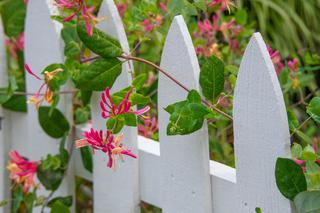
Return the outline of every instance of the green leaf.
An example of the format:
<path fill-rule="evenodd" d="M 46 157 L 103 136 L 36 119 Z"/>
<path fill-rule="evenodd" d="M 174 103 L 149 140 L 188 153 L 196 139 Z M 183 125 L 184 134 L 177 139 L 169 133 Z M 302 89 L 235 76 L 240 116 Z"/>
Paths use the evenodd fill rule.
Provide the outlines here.
<path fill-rule="evenodd" d="M 311 161 L 315 161 L 317 157 L 315 152 L 312 146 L 308 145 L 305 147 L 304 148 L 301 155 L 301 159 L 304 160 Z"/>
<path fill-rule="evenodd" d="M 199 103 L 193 103 L 195 102 L 199 102 L 199 95 L 195 91 L 191 91 L 188 95 L 188 99 L 184 101 L 179 102 L 169 105 L 164 109 L 170 114 L 169 123 L 167 127 L 167 135 L 184 135 L 189 134 L 198 130 L 202 127 L 205 117 L 209 112 L 206 107 Z"/>
<path fill-rule="evenodd" d="M 65 46 L 64 50 L 64 54 L 65 56 L 73 58 L 79 56 L 81 53 L 81 49 L 79 45 L 79 44 L 74 41 L 72 41 L 68 43 Z"/>
<path fill-rule="evenodd" d="M 106 125 L 107 129 L 113 132 L 113 134 L 116 134 L 120 132 L 124 126 L 125 125 L 125 121 L 123 116 L 119 115 L 119 116 L 112 117 L 107 120 Z"/>
<path fill-rule="evenodd" d="M 119 41 L 100 30 L 96 28 L 93 29 L 93 35 L 91 36 L 87 33 L 86 29 L 85 24 L 83 21 L 79 21 L 81 22 L 78 22 L 77 29 L 78 35 L 81 40 L 90 50 L 104 58 L 117 57 L 121 55 L 123 51 L 119 42 Z"/>
<path fill-rule="evenodd" d="M 42 72 L 43 75 L 46 71 L 48 72 L 52 72 L 58 69 L 62 69 L 63 71 L 58 73 L 55 75 L 54 75 L 53 79 L 50 80 L 48 84 L 51 90 L 53 91 L 57 91 L 61 88 L 59 87 L 63 85 L 67 82 L 69 76 L 67 68 L 63 65 L 65 64 L 59 64 L 55 63 L 47 66 Z"/>
<path fill-rule="evenodd" d="M 25 96 L 15 95 L 14 94 L 11 98 L 4 103 L 3 102 L 2 107 L 13 111 L 20 112 L 27 112 L 27 108 L 26 101 L 27 101 Z"/>
<path fill-rule="evenodd" d="M 50 115 L 49 111 L 50 113 L 50 107 L 48 107 L 44 106 L 39 108 L 38 114 L 39 122 L 43 130 L 50 136 L 54 138 L 60 138 L 62 137 L 69 131 L 70 127 L 68 122 L 64 115 L 57 109 L 55 107 Z"/>
<path fill-rule="evenodd" d="M 294 203 L 298 212 L 303 213 L 318 213 L 320 210 L 320 191 L 306 191 L 299 193 L 294 199 Z"/>
<path fill-rule="evenodd" d="M 294 143 L 294 144 L 291 149 L 291 153 L 293 158 L 295 159 L 299 159 L 301 157 L 302 153 L 302 146 L 300 144 Z"/>
<path fill-rule="evenodd" d="M 24 201 L 23 199 L 25 206 L 26 204 L 27 210 L 30 213 L 34 210 L 33 209 L 34 202 L 36 198 L 36 194 L 33 192 L 29 193 L 27 193 L 24 197 Z"/>
<path fill-rule="evenodd" d="M 115 58 L 111 58 L 113 59 L 98 59 L 92 63 L 88 66 L 84 67 L 81 71 L 78 77 L 74 80 L 76 80 L 77 89 L 78 88 L 82 90 L 88 90 L 101 91 L 105 89 L 107 87 L 111 88 L 117 78 L 121 73 L 122 69 L 122 62 Z"/>
<path fill-rule="evenodd" d="M 316 122 L 320 123 L 320 97 L 316 97 L 314 98 L 313 98 L 307 107 L 307 112 Z"/>
<path fill-rule="evenodd" d="M 149 76 L 145 73 L 143 73 L 134 78 L 133 83 L 132 81 L 132 86 L 136 88 L 136 90 L 138 90 L 142 88 L 146 81 L 148 77 Z"/>
<path fill-rule="evenodd" d="M 245 9 L 240 9 L 242 10 L 238 10 L 235 15 L 236 21 L 237 23 L 241 25 L 245 25 L 247 21 L 248 17 L 248 15 Z"/>
<path fill-rule="evenodd" d="M 23 200 L 23 192 L 22 185 L 17 185 L 13 190 L 13 197 L 12 206 L 13 212 L 17 212 L 19 208 L 21 203 Z"/>
<path fill-rule="evenodd" d="M 194 5 L 198 8 L 203 11 L 206 11 L 207 8 L 206 1 L 202 0 L 194 0 L 193 6 Z"/>
<path fill-rule="evenodd" d="M 0 104 L 2 104 L 9 100 L 10 96 L 9 91 L 8 93 L 8 88 L 0 88 Z"/>
<path fill-rule="evenodd" d="M 90 102 L 92 94 L 92 91 L 81 90 L 81 99 L 84 106 L 88 105 Z"/>
<path fill-rule="evenodd" d="M 261 208 L 257 207 L 256 206 L 255 211 L 257 213 L 262 213 L 262 212 Z"/>
<path fill-rule="evenodd" d="M 290 130 L 294 130 L 294 129 L 298 128 L 299 124 L 299 122 L 293 110 L 289 109 L 287 111 L 289 126 Z"/>
<path fill-rule="evenodd" d="M 317 163 L 316 163 L 312 161 L 307 161 L 306 164 L 306 175 L 305 173 L 308 189 L 308 191 L 315 190 L 320 190 L 320 168 Z"/>
<path fill-rule="evenodd" d="M 53 205 L 51 209 L 50 213 L 70 213 L 70 212 L 69 208 L 60 201 L 56 201 Z"/>
<path fill-rule="evenodd" d="M 218 58 L 214 56 L 210 56 L 212 57 L 206 59 L 205 63 L 202 65 L 199 79 L 200 85 L 202 89 L 202 92 L 206 99 L 213 102 L 220 94 L 223 91 L 224 87 L 224 63 Z"/>
<path fill-rule="evenodd" d="M 143 105 L 149 104 L 151 102 L 151 98 L 138 93 L 132 93 L 130 96 L 129 101 L 130 99 L 131 105 L 132 106 L 134 106 L 138 104 Z"/>
<path fill-rule="evenodd" d="M 123 116 L 125 121 L 125 125 L 130 126 L 136 126 L 137 124 L 137 119 L 135 114 L 131 113 L 127 113 L 123 114 Z"/>
<path fill-rule="evenodd" d="M 37 175 L 38 178 L 42 185 L 48 190 L 54 191 L 57 190 L 61 183 L 63 179 L 64 175 L 64 170 L 60 168 L 53 168 L 56 166 L 50 165 L 49 167 L 46 165 L 51 164 L 46 161 L 48 161 L 48 157 L 46 160 L 41 161 L 41 162 L 38 168 Z"/>
<path fill-rule="evenodd" d="M 68 196 L 64 197 L 56 197 L 50 200 L 47 205 L 48 207 L 52 208 L 56 202 L 60 202 L 66 206 L 69 207 L 71 207 L 73 202 L 73 197 L 71 196 Z"/>
<path fill-rule="evenodd" d="M 0 207 L 6 206 L 9 202 L 8 200 L 1 200 L 0 203 Z"/>
<path fill-rule="evenodd" d="M 301 192 L 306 190 L 307 189 L 307 185 L 305 177 L 301 167 L 295 163 L 295 162 L 290 159 L 282 158 L 278 158 L 276 164 L 275 175 L 276 179 L 276 183 L 281 193 L 287 198 L 291 200 L 293 200 L 296 195 Z"/>
<path fill-rule="evenodd" d="M 201 97 L 199 93 L 195 90 L 191 90 L 188 94 L 187 99 L 190 103 L 201 103 Z"/>
<path fill-rule="evenodd" d="M 69 154 L 67 150 L 65 148 L 65 143 L 67 139 L 67 136 L 65 135 L 60 142 L 59 151 L 59 156 L 63 167 L 64 166 L 66 169 L 69 159 Z"/>
<path fill-rule="evenodd" d="M 24 31 L 24 24 L 26 12 L 26 6 L 24 2 L 20 0 L 17 0 L 13 1 L 3 1 L 3 3 L 0 8 L 2 10 L 0 10 L 4 26 L 4 30 L 7 36 L 10 37 L 16 37 L 21 33 Z"/>
<path fill-rule="evenodd" d="M 80 149 L 81 156 L 82 162 L 82 163 L 85 169 L 91 173 L 93 172 L 93 161 L 91 149 L 88 147 L 83 147 L 81 148 Z"/>

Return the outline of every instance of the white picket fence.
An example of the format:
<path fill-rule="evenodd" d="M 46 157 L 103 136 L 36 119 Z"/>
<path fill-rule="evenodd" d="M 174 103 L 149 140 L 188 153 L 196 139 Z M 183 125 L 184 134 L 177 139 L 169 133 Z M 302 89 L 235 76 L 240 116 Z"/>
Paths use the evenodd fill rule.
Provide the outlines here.
<path fill-rule="evenodd" d="M 208 136 L 206 127 L 195 133 L 187 136 L 166 136 L 166 128 L 169 115 L 162 109 L 171 103 L 183 100 L 187 95 L 185 91 L 160 74 L 158 92 L 159 126 L 160 143 L 137 135 L 137 129 L 130 127 L 124 129 L 126 146 L 139 155 L 138 159 L 127 159 L 118 171 L 114 172 L 106 167 L 106 156 L 98 152 L 94 157 L 94 171 L 91 175 L 83 167 L 77 150 L 68 177 L 56 194 L 64 196 L 74 194 L 74 175 L 80 176 L 93 181 L 94 189 L 94 211 L 98 213 L 120 213 L 139 212 L 139 204 L 141 200 L 161 208 L 163 212 L 174 213 L 180 212 L 248 213 L 255 212 L 255 207 L 260 207 L 264 213 L 286 213 L 293 212 L 291 205 L 277 190 L 274 175 L 275 159 L 280 156 L 289 156 L 290 138 L 285 105 L 276 74 L 265 44 L 260 34 L 256 33 L 252 37 L 243 57 L 238 77 L 234 100 L 234 122 L 236 170 L 227 166 L 209 159 Z M 31 0 L 28 5 L 25 37 L 25 60 L 35 72 L 40 72 L 47 64 L 63 62 L 63 43 L 60 37 L 61 26 L 50 19 L 50 14 L 55 12 L 50 1 Z M 0 167 L 4 168 L 7 161 L 7 153 L 9 149 L 16 149 L 32 160 L 37 160 L 46 154 L 58 152 L 58 142 L 45 134 L 38 123 L 37 112 L 32 106 L 28 106 L 28 113 L 9 112 L 1 109 L 0 116 L 4 117 L 0 131 Z M 161 66 L 190 88 L 199 90 L 198 78 L 200 70 L 192 41 L 182 16 L 176 16 L 173 21 L 168 34 L 162 55 Z M 130 52 L 122 22 L 113 0 L 104 0 L 99 15 L 108 18 L 98 27 L 120 40 L 123 50 Z M 104 121 L 100 116 L 99 93 L 95 93 L 92 98 L 92 126 L 97 129 L 105 129 Z M 112 89 L 116 91 L 130 84 L 130 77 L 128 73 L 128 64 L 124 64 L 122 73 Z M 9 197 L 7 173 L 4 169 L 0 169 L 0 200 Z M 72 95 L 64 95 L 58 107 L 72 120 Z M 0 69 L 1 77 L 0 86 L 6 83 L 5 74 L 4 46 L 0 44 Z M 41 82 L 27 75 L 26 80 L 27 92 L 35 93 Z M 82 132 L 90 127 L 88 125 L 76 127 L 76 133 L 79 138 Z M 8 209 L 0 209 L 0 212 L 8 212 Z M 41 193 L 47 193 L 43 189 Z"/>

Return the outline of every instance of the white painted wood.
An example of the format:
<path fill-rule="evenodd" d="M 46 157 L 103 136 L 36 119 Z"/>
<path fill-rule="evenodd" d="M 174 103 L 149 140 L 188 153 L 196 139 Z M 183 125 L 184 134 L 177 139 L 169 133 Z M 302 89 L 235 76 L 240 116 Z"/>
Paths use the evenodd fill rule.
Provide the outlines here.
<path fill-rule="evenodd" d="M 5 168 L 8 160 L 8 152 L 10 145 L 8 138 L 8 130 L 10 123 L 9 115 L 0 105 L 0 169 L 0 184 L 1 188 L 0 189 L 0 201 L 6 199 L 10 198 L 9 182 L 8 173 Z M 0 18 L 0 88 L 4 88 L 8 86 L 7 71 L 6 55 L 5 38 L 1 17 Z M 0 208 L 0 213 L 9 212 L 9 206 L 5 206 Z"/>
<path fill-rule="evenodd" d="M 163 75 L 159 73 L 158 99 L 159 119 L 159 134 L 161 155 L 162 171 L 162 208 L 164 212 L 172 213 L 181 212 L 212 212 L 211 207 L 211 190 L 209 168 L 209 160 L 208 137 L 207 128 L 205 127 L 191 135 L 183 136 L 167 136 L 166 129 L 169 119 L 169 114 L 162 109 L 177 101 L 186 100 L 187 92 L 182 89 Z M 193 44 L 186 25 L 182 16 L 176 16 L 173 21 L 168 34 L 162 55 L 161 66 L 189 88 L 194 89 L 199 89 L 198 81 L 199 73 L 199 67 Z"/>
<path fill-rule="evenodd" d="M 261 207 L 263 212 L 287 213 L 291 212 L 290 204 L 288 200 L 282 196 L 277 188 L 274 175 L 275 167 L 275 162 L 278 156 L 288 157 L 290 152 L 289 148 L 290 140 L 286 111 L 282 93 L 279 84 L 274 67 L 269 55 L 265 44 L 260 34 L 256 32 L 252 37 L 246 50 L 241 64 L 234 96 L 234 124 L 236 165 L 237 173 L 237 212 L 241 213 L 254 212 L 256 207 Z"/>
<path fill-rule="evenodd" d="M 52 11 L 52 2 L 48 3 L 42 0 L 34 0 L 28 2 L 25 29 L 25 62 L 28 63 L 32 70 L 39 75 L 46 66 L 53 63 L 62 63 L 64 57 L 62 43 L 60 36 L 61 25 L 51 19 L 50 15 L 50 11 Z M 43 131 L 38 122 L 38 112 L 32 105 L 28 105 L 28 114 L 18 114 L 14 113 L 13 118 L 14 125 L 12 135 L 12 140 L 14 147 L 24 155 L 33 160 L 38 160 L 45 156 L 49 153 L 54 154 L 58 153 L 59 144 L 60 140 L 57 140 L 50 137 Z M 74 180 L 72 162 L 70 164 L 71 169 L 68 170 L 68 175 L 59 188 L 55 195 L 65 196 L 74 194 Z M 58 107 L 68 119 L 71 127 L 72 125 L 72 94 L 64 94 L 66 95 L 61 95 Z M 26 91 L 30 93 L 36 93 L 42 82 L 34 78 L 33 76 L 26 74 Z M 43 188 L 40 193 L 48 194 Z M 68 89 L 68 85 L 62 89 L 64 89 L 64 90 Z M 14 133 L 19 132 L 19 134 Z"/>
<path fill-rule="evenodd" d="M 236 199 L 236 173 L 235 169 L 220 163 L 214 161 L 210 161 L 211 186 L 212 190 L 212 200 L 213 206 L 212 208 L 214 213 L 221 213 L 236 212 L 236 205 L 235 207 L 236 202 L 234 202 Z"/>
<path fill-rule="evenodd" d="M 162 206 L 161 200 L 162 198 L 161 193 L 162 195 L 161 181 L 162 175 L 160 157 L 160 143 L 144 137 L 138 135 L 139 154 L 140 162 L 139 166 L 140 174 L 140 182 L 141 200 L 148 203 L 158 207 Z"/>
<path fill-rule="evenodd" d="M 94 158 L 94 173 L 93 177 L 94 183 L 94 211 L 97 213 L 111 212 L 115 213 L 132 212 L 139 212 L 139 204 L 140 200 L 139 189 L 139 172 L 138 170 L 139 160 L 126 157 L 125 162 L 115 173 L 114 171 L 106 166 L 107 162 L 107 157 L 104 153 L 97 152 Z M 99 14 L 99 17 L 106 17 L 106 20 L 100 23 L 98 27 L 107 33 L 119 40 L 124 51 L 129 53 L 129 48 L 128 43 L 122 23 L 121 19 L 118 13 L 117 8 L 112 0 L 106 0 L 102 2 Z M 94 128 L 100 130 L 100 129 L 105 130 L 105 120 L 101 118 L 101 112 L 99 104 L 100 97 L 100 93 L 95 93 L 92 98 L 92 119 Z M 124 134 L 123 143 L 135 153 L 138 154 L 137 141 L 137 132 L 136 128 L 127 127 L 123 130 Z M 118 78 L 113 87 L 111 92 L 115 92 L 128 86 L 131 81 L 127 62 L 123 66 L 122 73 Z"/>

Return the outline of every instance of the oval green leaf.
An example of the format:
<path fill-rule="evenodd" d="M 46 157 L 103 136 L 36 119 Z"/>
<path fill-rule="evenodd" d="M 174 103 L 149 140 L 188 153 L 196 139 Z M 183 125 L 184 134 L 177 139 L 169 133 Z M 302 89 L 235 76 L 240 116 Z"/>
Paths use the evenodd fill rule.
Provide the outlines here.
<path fill-rule="evenodd" d="M 77 26 L 77 29 L 78 35 L 81 40 L 85 45 L 87 47 L 92 51 L 100 56 L 105 58 L 116 57 L 120 56 L 123 52 L 120 44 L 119 41 L 100 30 L 96 28 L 93 29 L 93 35 L 91 36 L 87 33 L 84 21 L 80 21 Z"/>
<path fill-rule="evenodd" d="M 298 212 L 303 213 L 315 213 L 320 211 L 320 191 L 306 191 L 299 193 L 294 199 L 294 203 Z"/>
<path fill-rule="evenodd" d="M 68 122 L 64 115 L 57 109 L 56 108 L 52 109 L 49 107 L 44 106 L 39 108 L 38 114 L 39 122 L 43 130 L 50 136 L 54 138 L 60 138 L 62 137 L 69 131 L 70 127 Z M 52 110 L 51 112 L 49 111 Z"/>
<path fill-rule="evenodd" d="M 210 101 L 214 101 L 220 94 L 223 91 L 224 87 L 224 63 L 218 58 L 214 56 L 210 56 L 212 57 L 206 59 L 206 60 L 202 66 L 199 80 L 201 88 L 202 88 L 202 92 L 205 98 Z"/>
<path fill-rule="evenodd" d="M 287 198 L 291 200 L 293 200 L 296 195 L 301 192 L 306 190 L 307 189 L 307 185 L 305 177 L 301 167 L 294 162 L 293 160 L 284 158 L 278 158 L 276 164 L 275 175 L 276 179 L 276 183 L 281 193 Z"/>
<path fill-rule="evenodd" d="M 122 62 L 119 60 L 115 58 L 111 59 L 104 59 L 100 58 L 102 59 L 98 59 L 92 63 L 88 66 L 83 68 L 75 82 L 76 82 L 77 89 L 78 88 L 85 91 L 89 90 L 94 91 L 101 91 L 105 89 L 107 87 L 111 88 L 117 78 L 121 73 L 122 69 Z"/>
<path fill-rule="evenodd" d="M 316 122 L 320 123 L 320 97 L 316 97 L 314 98 L 313 98 L 307 107 L 307 112 Z"/>

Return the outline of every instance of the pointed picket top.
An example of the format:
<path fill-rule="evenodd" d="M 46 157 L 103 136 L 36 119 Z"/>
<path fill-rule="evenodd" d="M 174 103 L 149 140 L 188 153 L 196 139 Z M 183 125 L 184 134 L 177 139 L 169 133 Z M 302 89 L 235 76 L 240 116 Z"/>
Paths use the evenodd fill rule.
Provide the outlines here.
<path fill-rule="evenodd" d="M 290 202 L 282 196 L 277 188 L 274 175 L 276 158 L 282 156 L 289 156 L 290 138 L 286 110 L 281 90 L 272 61 L 271 60 L 265 43 L 259 33 L 255 33 L 252 37 L 242 60 L 235 90 L 234 101 L 234 118 L 235 150 L 237 177 L 238 209 L 240 213 L 253 212 L 256 207 L 260 207 L 263 212 L 277 212 L 290 213 Z"/>
<path fill-rule="evenodd" d="M 169 114 L 163 110 L 170 104 L 186 99 L 187 92 L 179 87 L 169 79 L 163 75 L 159 73 L 158 97 L 159 123 L 160 152 L 162 167 L 162 210 L 165 212 L 211 212 L 211 193 L 209 173 L 209 155 L 207 131 L 206 127 L 190 135 L 184 136 L 167 136 L 166 129 L 169 119 Z M 173 76 L 189 88 L 199 90 L 198 78 L 200 71 L 196 54 L 186 25 L 182 16 L 176 16 L 173 21 L 169 30 L 163 52 L 161 63 L 161 67 L 166 70 Z"/>
<path fill-rule="evenodd" d="M 139 206 L 140 200 L 139 191 L 138 166 L 139 160 L 125 157 L 125 161 L 116 172 L 107 167 L 107 156 L 103 153 L 98 153 L 98 151 L 94 157 L 94 170 L 93 174 L 94 188 L 94 212 L 112 212 L 116 213 L 129 212 L 139 212 Z M 96 26 L 108 34 L 118 39 L 124 51 L 129 53 L 129 47 L 121 19 L 118 13 L 116 6 L 112 0 L 103 0 L 99 12 L 99 18 L 105 19 Z M 106 120 L 102 119 L 99 103 L 100 97 L 100 92 L 93 93 L 92 102 L 92 115 L 93 127 L 96 129 L 106 129 L 105 124 Z M 127 127 L 123 129 L 124 135 L 123 141 L 126 147 L 130 148 L 134 154 L 138 154 L 137 141 L 137 135 L 136 128 L 131 128 Z M 120 90 L 128 86 L 131 81 L 129 71 L 128 63 L 124 63 L 122 67 L 122 72 L 112 88 L 112 92 Z"/>

